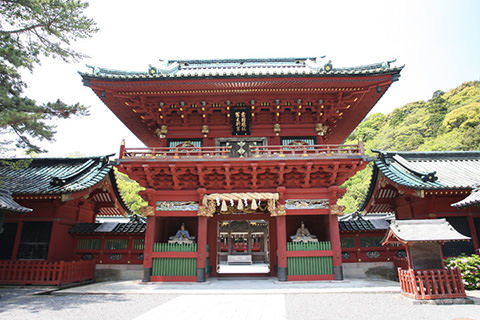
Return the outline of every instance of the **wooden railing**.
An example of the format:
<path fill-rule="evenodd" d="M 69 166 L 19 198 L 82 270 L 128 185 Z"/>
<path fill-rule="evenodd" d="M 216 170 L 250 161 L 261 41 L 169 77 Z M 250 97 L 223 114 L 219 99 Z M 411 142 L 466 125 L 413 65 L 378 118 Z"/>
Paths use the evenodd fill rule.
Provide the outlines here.
<path fill-rule="evenodd" d="M 205 159 L 220 159 L 229 157 L 231 146 L 223 146 L 219 147 L 187 147 L 171 148 L 167 147 L 147 148 L 122 148 L 120 155 L 120 159 L 196 159 L 200 158 Z"/>
<path fill-rule="evenodd" d="M 214 160 L 230 158 L 231 146 L 205 147 L 184 147 L 172 148 L 168 147 L 146 148 L 125 148 L 123 145 L 120 151 L 120 159 L 137 160 L 175 159 L 188 160 L 195 159 Z M 360 155 L 364 155 L 363 144 L 361 141 L 358 145 L 298 145 L 276 146 L 249 146 L 252 158 L 298 157 L 309 157 L 324 158 L 339 156 Z"/>
<path fill-rule="evenodd" d="M 267 158 L 272 157 L 297 157 L 301 156 L 308 157 L 329 157 L 334 156 L 357 155 L 363 155 L 363 147 L 361 144 L 357 145 L 344 145 L 333 144 L 329 145 L 297 145 L 275 146 L 249 146 L 253 157 Z"/>
<path fill-rule="evenodd" d="M 26 285 L 30 284 L 49 285 L 60 285 L 66 283 L 78 282 L 88 280 L 94 280 L 95 264 L 93 261 L 73 261 L 69 262 L 61 261 L 56 262 L 42 261 L 0 261 L 0 283 L 5 284 L 19 284 Z"/>
<path fill-rule="evenodd" d="M 431 299 L 460 298 L 465 298 L 466 294 L 459 269 L 429 269 L 415 270 L 398 268 L 398 272 L 401 289 L 403 295 L 416 299 L 422 300 Z"/>

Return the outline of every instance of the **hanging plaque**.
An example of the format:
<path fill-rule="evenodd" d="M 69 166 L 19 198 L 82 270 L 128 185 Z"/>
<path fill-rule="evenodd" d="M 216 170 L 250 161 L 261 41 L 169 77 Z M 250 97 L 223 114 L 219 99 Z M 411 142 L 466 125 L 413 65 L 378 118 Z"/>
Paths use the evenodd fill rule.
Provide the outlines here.
<path fill-rule="evenodd" d="M 245 108 L 240 108 L 242 109 L 231 109 L 231 113 L 230 115 L 232 127 L 232 135 L 250 135 L 250 130 L 251 114 L 250 110 Z"/>

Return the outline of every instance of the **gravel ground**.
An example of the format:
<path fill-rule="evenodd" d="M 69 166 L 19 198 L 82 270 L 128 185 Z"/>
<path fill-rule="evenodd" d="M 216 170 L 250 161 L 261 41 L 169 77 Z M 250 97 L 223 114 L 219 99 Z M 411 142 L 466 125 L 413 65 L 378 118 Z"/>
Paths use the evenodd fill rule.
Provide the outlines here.
<path fill-rule="evenodd" d="M 149 319 L 162 319 L 162 311 L 172 313 L 167 306 L 178 306 L 173 311 L 174 317 L 187 320 L 200 319 L 250 319 L 274 319 L 268 315 L 274 310 L 279 311 L 275 320 L 286 319 L 299 320 L 366 319 L 370 320 L 423 319 L 447 320 L 460 319 L 473 319 L 480 320 L 480 305 L 417 305 L 395 293 L 357 293 L 275 294 L 275 299 L 269 299 L 272 295 L 259 294 L 255 296 L 238 294 L 212 295 L 138 294 L 112 294 L 98 295 L 94 294 L 34 295 L 39 291 L 34 289 L 20 289 L 0 288 L 0 319 L 44 319 L 53 320 L 57 319 L 80 320 L 106 319 L 113 320 L 133 319 L 154 308 L 154 317 L 142 317 Z M 235 306 L 235 312 L 228 313 L 230 306 Z M 180 300 L 185 309 L 178 308 Z M 258 305 L 262 306 L 262 311 L 258 311 Z M 252 309 L 258 314 L 252 316 Z M 242 300 L 249 303 L 242 304 Z M 267 300 L 271 303 L 262 303 Z M 274 300 L 276 305 L 271 305 Z"/>

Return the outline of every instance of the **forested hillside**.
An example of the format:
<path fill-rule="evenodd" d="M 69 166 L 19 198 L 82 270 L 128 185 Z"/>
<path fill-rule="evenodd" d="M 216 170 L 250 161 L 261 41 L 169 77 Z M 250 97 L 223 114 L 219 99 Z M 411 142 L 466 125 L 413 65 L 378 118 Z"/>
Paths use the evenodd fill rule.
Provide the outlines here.
<path fill-rule="evenodd" d="M 364 140 L 366 153 L 373 155 L 370 149 L 409 151 L 473 150 L 480 150 L 480 81 L 464 83 L 458 87 L 447 92 L 435 91 L 431 100 L 413 102 L 394 110 L 388 114 L 376 113 L 371 115 L 361 123 L 349 137 L 345 143 L 356 143 L 360 137 Z M 343 198 L 338 203 L 346 206 L 346 214 L 355 211 L 364 198 L 369 184 L 371 172 L 371 164 L 366 169 L 359 172 L 342 186 L 347 188 L 347 192 Z"/>

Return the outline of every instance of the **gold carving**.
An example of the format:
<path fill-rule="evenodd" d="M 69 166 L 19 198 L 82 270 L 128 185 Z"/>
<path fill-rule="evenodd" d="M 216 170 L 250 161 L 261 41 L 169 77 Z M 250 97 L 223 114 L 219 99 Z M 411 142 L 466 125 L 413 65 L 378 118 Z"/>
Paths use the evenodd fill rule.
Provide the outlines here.
<path fill-rule="evenodd" d="M 271 211 L 271 216 L 282 216 L 286 215 L 286 210 L 285 205 L 281 204 L 282 205 L 278 205 L 278 206 L 272 213 Z"/>
<path fill-rule="evenodd" d="M 153 216 L 155 215 L 155 211 L 153 207 L 151 206 L 147 206 L 139 208 L 139 210 L 142 216 L 145 217 L 149 216 Z"/>
<path fill-rule="evenodd" d="M 337 205 L 335 204 L 330 206 L 330 213 L 336 215 L 343 215 L 343 211 L 344 211 L 346 207 L 344 206 Z"/>
<path fill-rule="evenodd" d="M 319 136 L 324 136 L 328 130 L 328 126 L 325 125 L 321 123 L 317 123 L 315 127 L 315 130 Z"/>
<path fill-rule="evenodd" d="M 210 201 L 212 200 L 208 201 L 206 206 L 204 205 L 199 206 L 197 215 L 200 216 L 213 217 L 214 214 L 216 210 L 216 205 L 215 201 Z"/>

